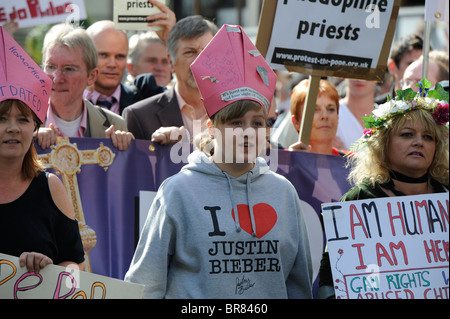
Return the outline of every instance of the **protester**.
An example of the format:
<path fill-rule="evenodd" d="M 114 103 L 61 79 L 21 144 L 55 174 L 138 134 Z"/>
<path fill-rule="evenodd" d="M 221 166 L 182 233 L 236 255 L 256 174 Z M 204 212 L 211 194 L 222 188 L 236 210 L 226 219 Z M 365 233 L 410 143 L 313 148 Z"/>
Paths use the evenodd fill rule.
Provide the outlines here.
<path fill-rule="evenodd" d="M 307 151 L 315 153 L 344 156 L 347 152 L 336 149 L 333 145 L 338 126 L 339 116 L 339 95 L 335 87 L 329 82 L 325 80 L 320 80 L 319 84 L 319 88 L 310 137 L 310 145 L 300 142 L 292 144 L 289 148 L 290 151 Z M 291 96 L 291 105 L 292 123 L 299 133 L 303 115 L 306 98 L 308 91 L 309 80 L 302 81 L 295 87 Z"/>
<path fill-rule="evenodd" d="M 121 30 L 115 29 L 114 22 L 109 20 L 103 20 L 95 23 L 87 29 L 88 34 L 92 37 L 98 52 L 99 60 L 98 66 L 99 70 L 99 75 L 94 86 L 86 89 L 84 96 L 94 104 L 99 105 L 116 113 L 122 115 L 124 109 L 130 105 L 144 99 L 155 95 L 164 92 L 163 86 L 158 86 L 156 77 L 151 73 L 142 73 L 140 76 L 134 75 L 135 81 L 129 85 L 122 84 L 127 64 L 127 58 L 129 45 L 127 36 L 125 32 Z M 168 34 L 176 21 L 175 13 L 164 4 L 155 0 L 149 0 L 149 3 L 158 8 L 162 12 L 151 15 L 147 18 L 149 22 L 148 27 L 158 26 L 159 30 L 156 33 L 164 44 L 167 39 Z"/>
<path fill-rule="evenodd" d="M 0 252 L 19 257 L 20 267 L 26 267 L 28 272 L 39 273 L 47 264 L 57 264 L 62 266 L 83 269 L 84 253 L 78 226 L 70 200 L 63 184 L 55 174 L 46 173 L 38 160 L 33 141 L 33 133 L 45 118 L 51 86 L 51 81 L 17 43 L 0 26 L 0 89 L 0 149 L 0 208 L 2 219 L 0 226 Z M 27 94 L 17 94 L 17 92 L 27 92 Z"/>
<path fill-rule="evenodd" d="M 428 63 L 427 78 L 430 82 L 435 83 L 449 79 L 449 62 L 448 53 L 443 51 L 430 51 L 428 59 Z M 404 76 L 401 83 L 403 89 L 411 88 L 416 91 L 418 91 L 418 87 L 416 86 L 422 78 L 423 68 L 423 55 L 420 58 L 409 65 L 404 72 Z"/>
<path fill-rule="evenodd" d="M 340 102 L 340 109 L 338 129 L 336 135 L 342 143 L 342 148 L 347 150 L 350 149 L 352 144 L 362 135 L 364 128 L 364 122 L 360 119 L 372 111 L 374 103 L 375 95 L 376 82 L 350 79 L 345 79 L 347 85 L 345 97 Z"/>
<path fill-rule="evenodd" d="M 126 108 L 123 114 L 129 129 L 137 139 L 144 139 L 165 144 L 171 144 L 176 142 L 186 129 L 192 140 L 194 121 L 199 120 L 204 127 L 207 120 L 207 115 L 200 98 L 200 94 L 190 69 L 190 65 L 203 50 L 217 31 L 216 25 L 200 16 L 189 16 L 177 22 L 168 36 L 167 47 L 171 64 L 176 80 L 175 85 L 163 93 L 136 103 Z"/>
<path fill-rule="evenodd" d="M 388 93 L 391 98 L 395 98 L 396 94 L 396 90 L 402 89 L 400 81 L 402 80 L 405 69 L 413 62 L 419 58 L 422 54 L 423 50 L 423 39 L 418 35 L 413 33 L 401 38 L 394 43 L 391 52 L 390 58 L 388 62 L 388 73 L 393 76 L 394 80 L 394 85 L 392 90 Z M 376 103 L 381 104 L 387 102 L 387 94 L 382 97 L 377 97 Z"/>
<path fill-rule="evenodd" d="M 267 165 L 258 153 L 265 150 L 266 133 L 265 125 L 276 83 L 276 75 L 256 49 L 241 27 L 224 25 L 211 42 L 193 63 L 191 67 L 209 116 L 207 132 L 213 136 L 199 141 L 198 150 L 190 155 L 188 164 L 176 175 L 165 181 L 160 188 L 152 205 L 130 268 L 124 280 L 145 285 L 144 297 L 152 298 L 312 298 L 311 285 L 312 271 L 307 234 L 298 196 L 294 188 L 285 178 L 270 171 Z M 233 144 L 228 143 L 226 134 L 233 133 Z"/>
<path fill-rule="evenodd" d="M 176 22 L 176 16 L 174 12 L 167 6 L 162 2 L 158 0 L 149 0 L 147 1 L 155 7 L 158 8 L 160 12 L 151 15 L 147 17 L 148 25 L 150 27 L 157 27 L 157 31 L 155 31 L 159 38 L 166 44 L 167 42 L 168 36 L 171 30 Z"/>
<path fill-rule="evenodd" d="M 38 143 L 44 149 L 55 143 L 57 136 L 80 137 L 111 138 L 113 145 L 120 150 L 126 150 L 134 137 L 128 132 L 124 119 L 115 113 L 97 106 L 83 98 L 83 92 L 86 87 L 94 83 L 98 73 L 97 64 L 97 53 L 93 42 L 84 30 L 68 24 L 59 24 L 51 28 L 44 39 L 43 56 L 43 62 L 44 72 L 52 79 L 53 83 L 50 98 L 50 104 L 45 122 L 45 127 L 40 128 L 38 134 Z"/>
<path fill-rule="evenodd" d="M 134 34 L 129 41 L 129 49 L 127 65 L 128 72 L 127 81 L 131 84 L 138 75 L 146 73 L 152 73 L 156 80 L 156 82 L 159 86 L 164 87 L 168 86 L 172 79 L 172 75 L 165 43 L 159 38 L 155 32 L 149 30 L 149 32 Z"/>
<path fill-rule="evenodd" d="M 448 192 L 449 178 L 449 160 L 448 127 L 449 116 L 448 93 L 445 101 L 440 98 L 438 91 L 430 91 L 430 86 L 426 87 L 422 85 L 420 94 L 403 99 L 403 93 L 397 100 L 381 105 L 373 111 L 371 117 L 365 120 L 368 127 L 360 141 L 360 145 L 356 154 L 349 159 L 352 166 L 348 178 L 355 186 L 342 197 L 341 201 L 349 201 L 375 198 Z M 320 295 L 325 298 L 332 296 L 334 292 L 328 256 L 325 252 L 319 275 L 321 284 Z M 429 95 L 434 98 L 425 97 L 427 89 Z"/>
<path fill-rule="evenodd" d="M 122 30 L 115 29 L 114 22 L 107 20 L 102 20 L 91 25 L 87 30 L 87 32 L 94 42 L 98 55 L 98 75 L 94 85 L 85 89 L 84 96 L 94 104 L 108 109 L 117 114 L 122 114 L 124 108 L 143 98 L 143 93 L 147 97 L 162 93 L 164 89 L 158 86 L 154 77 L 152 74 L 146 74 L 147 80 L 143 81 L 146 85 L 146 87 L 128 86 L 121 83 L 124 76 L 127 63 L 128 47 L 128 39 L 126 33 Z"/>

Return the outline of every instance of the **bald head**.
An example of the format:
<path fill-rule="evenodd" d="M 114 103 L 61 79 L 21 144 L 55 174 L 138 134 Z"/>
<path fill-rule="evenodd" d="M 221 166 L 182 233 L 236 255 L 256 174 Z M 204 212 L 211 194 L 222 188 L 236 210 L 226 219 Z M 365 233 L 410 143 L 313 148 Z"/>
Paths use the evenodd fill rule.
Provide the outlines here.
<path fill-rule="evenodd" d="M 123 77 L 125 71 L 128 51 L 128 39 L 126 33 L 122 30 L 115 29 L 113 21 L 107 20 L 102 20 L 91 25 L 87 30 L 88 35 L 92 38 L 96 47 L 99 59 L 98 62 L 99 75 L 95 84 L 95 90 L 107 96 L 111 96 L 119 85 Z"/>

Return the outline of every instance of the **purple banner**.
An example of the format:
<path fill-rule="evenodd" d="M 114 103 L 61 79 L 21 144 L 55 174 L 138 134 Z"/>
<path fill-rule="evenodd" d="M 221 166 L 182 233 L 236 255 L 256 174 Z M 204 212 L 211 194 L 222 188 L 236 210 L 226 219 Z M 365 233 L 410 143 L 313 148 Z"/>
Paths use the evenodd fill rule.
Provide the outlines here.
<path fill-rule="evenodd" d="M 142 140 L 133 141 L 128 150 L 122 153 L 113 147 L 110 139 L 78 138 L 70 138 L 70 144 L 77 149 L 78 154 L 64 156 L 62 161 L 73 162 L 79 160 L 79 171 L 71 177 L 64 177 L 72 183 L 75 178 L 86 224 L 96 233 L 96 245 L 89 251 L 89 256 L 92 272 L 98 274 L 123 280 L 132 259 L 139 234 L 139 191 L 156 192 L 161 183 L 168 177 L 178 172 L 186 162 L 191 147 L 174 149 Z M 323 226 L 320 210 L 320 204 L 337 201 L 350 187 L 346 179 L 345 159 L 341 157 L 280 150 L 273 150 L 269 157 L 271 169 L 289 179 L 297 190 L 303 205 L 311 243 L 316 276 L 325 241 Z M 88 155 L 95 150 L 103 149 L 108 148 L 113 155 L 113 161 L 105 167 L 99 166 L 104 152 L 97 152 L 101 155 Z M 44 151 L 37 146 L 39 157 L 49 159 L 57 151 L 58 146 Z M 58 173 L 57 168 L 47 162 L 48 170 Z M 63 179 L 64 173 L 59 172 L 59 176 Z M 274 188 L 274 196 L 278 196 Z M 70 190 L 73 194 L 77 190 Z M 176 164 L 172 159 L 176 158 Z"/>

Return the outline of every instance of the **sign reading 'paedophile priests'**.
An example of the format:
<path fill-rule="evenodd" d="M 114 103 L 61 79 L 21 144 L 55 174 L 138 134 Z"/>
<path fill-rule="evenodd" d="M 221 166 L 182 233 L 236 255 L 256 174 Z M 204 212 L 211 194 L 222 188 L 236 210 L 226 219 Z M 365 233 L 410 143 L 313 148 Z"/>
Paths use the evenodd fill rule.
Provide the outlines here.
<path fill-rule="evenodd" d="M 385 72 L 398 14 L 399 4 L 397 0 L 279 0 L 275 1 L 265 1 L 259 27 L 257 46 L 273 69 L 286 70 L 318 76 L 334 76 L 382 81 Z"/>

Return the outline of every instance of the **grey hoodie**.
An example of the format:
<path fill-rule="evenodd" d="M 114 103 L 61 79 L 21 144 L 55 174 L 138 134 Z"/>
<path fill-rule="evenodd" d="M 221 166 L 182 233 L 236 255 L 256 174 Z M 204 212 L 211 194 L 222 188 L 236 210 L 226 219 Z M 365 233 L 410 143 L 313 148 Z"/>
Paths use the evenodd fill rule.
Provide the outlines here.
<path fill-rule="evenodd" d="M 228 299 L 237 298 L 311 298 L 312 270 L 307 233 L 296 190 L 287 179 L 271 171 L 263 159 L 259 157 L 253 170 L 235 179 L 222 171 L 201 152 L 195 151 L 188 158 L 189 162 L 181 171 L 163 182 L 151 207 L 129 270 L 124 280 L 145 285 L 144 298 L 224 298 Z"/>

